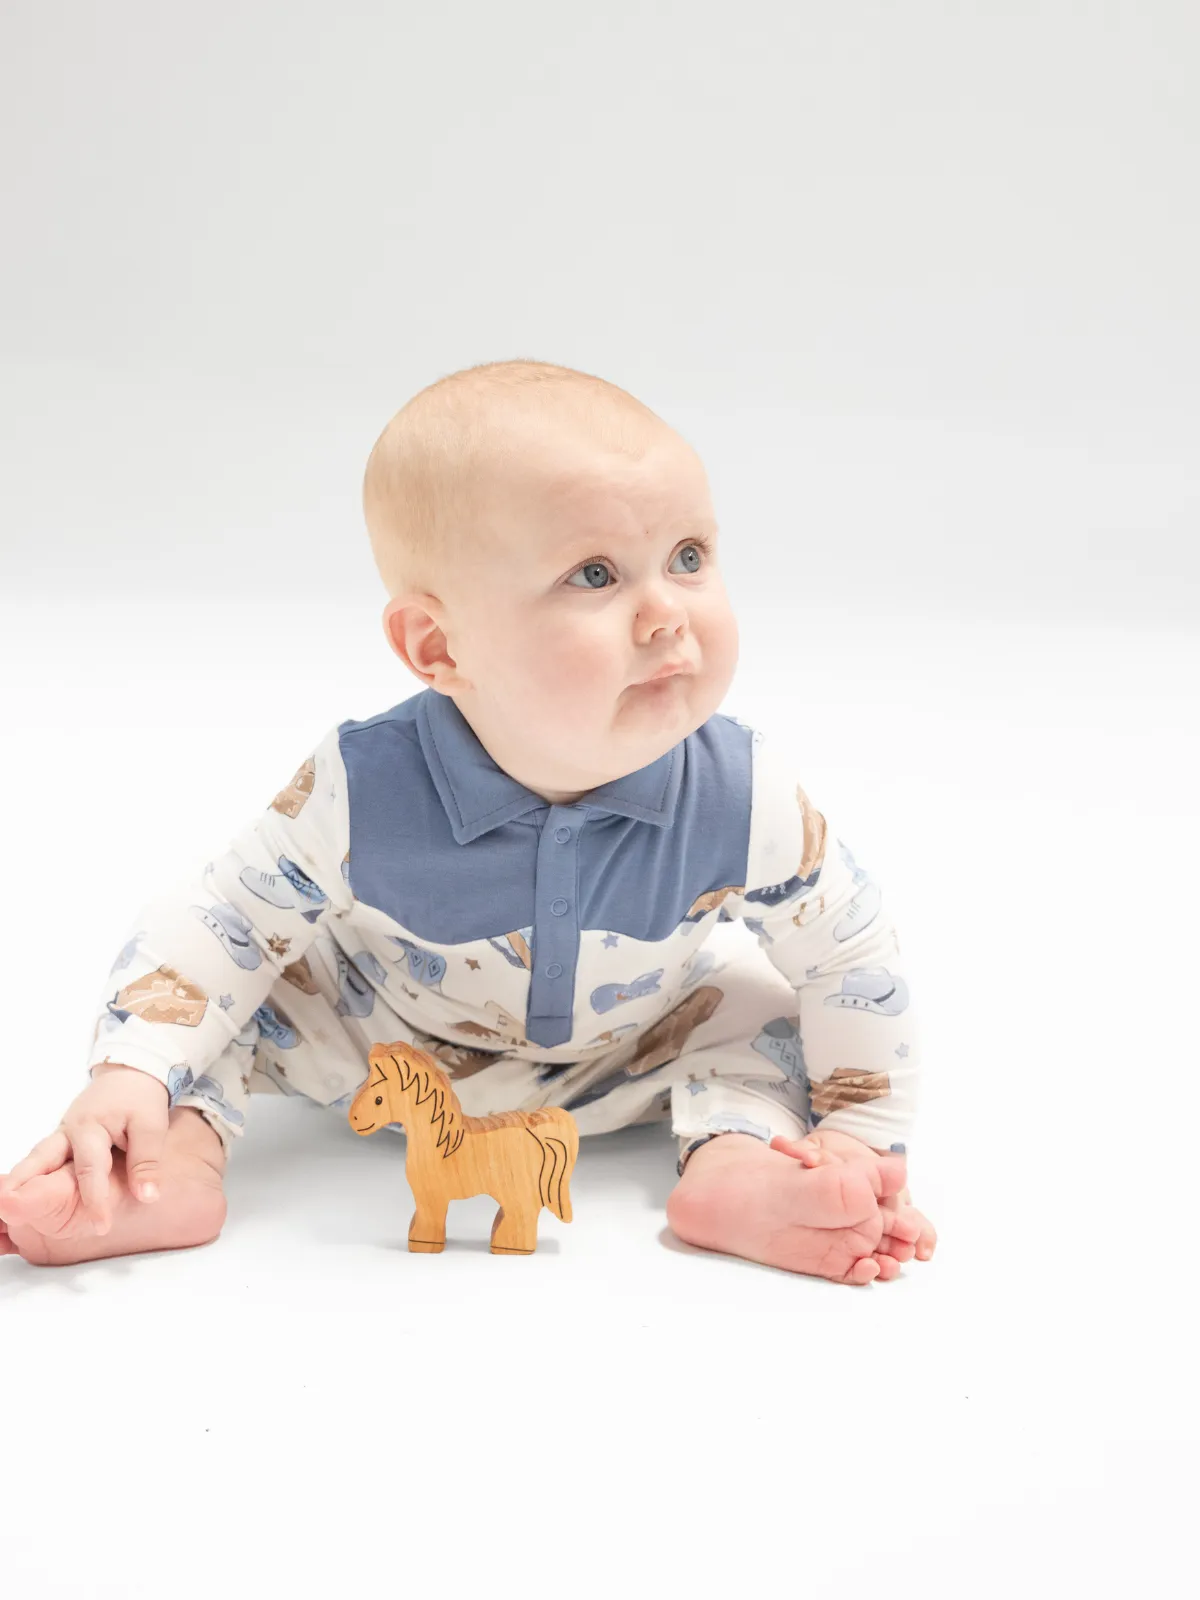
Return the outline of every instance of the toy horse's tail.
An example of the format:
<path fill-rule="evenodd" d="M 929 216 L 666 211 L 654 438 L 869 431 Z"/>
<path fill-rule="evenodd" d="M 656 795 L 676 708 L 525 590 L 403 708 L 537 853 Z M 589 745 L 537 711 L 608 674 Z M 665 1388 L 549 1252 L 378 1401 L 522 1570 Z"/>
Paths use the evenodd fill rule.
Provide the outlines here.
<path fill-rule="evenodd" d="M 529 1131 L 541 1147 L 542 1161 L 539 1177 L 539 1196 L 541 1203 L 564 1222 L 572 1222 L 572 1211 L 568 1183 L 575 1164 L 578 1147 L 578 1130 L 571 1115 L 557 1107 L 530 1118 Z"/>

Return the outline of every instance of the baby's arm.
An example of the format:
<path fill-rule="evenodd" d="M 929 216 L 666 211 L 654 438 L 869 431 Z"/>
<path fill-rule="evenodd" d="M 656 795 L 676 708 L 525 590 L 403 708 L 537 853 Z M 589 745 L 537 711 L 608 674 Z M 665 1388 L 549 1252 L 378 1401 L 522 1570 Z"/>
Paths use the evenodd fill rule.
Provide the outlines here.
<path fill-rule="evenodd" d="M 822 1130 L 849 1134 L 878 1153 L 904 1153 L 915 1115 L 921 1041 L 896 931 L 878 885 L 855 861 L 761 734 L 756 733 L 752 825 L 745 891 L 724 901 L 728 914 L 746 920 L 769 959 L 796 989 L 801 1074 L 810 1088 L 812 1122 Z"/>
<path fill-rule="evenodd" d="M 55 1130 L 0 1180 L 0 1255 L 15 1250 L 48 1264 L 145 1249 L 172 1248 L 205 1242 L 219 1231 L 224 1215 L 221 1177 L 232 1137 L 241 1133 L 248 1101 L 248 1072 L 259 1030 L 255 1015 L 286 966 L 300 959 L 323 922 L 350 909 L 347 793 L 337 729 L 331 730 L 256 822 L 246 826 L 224 854 L 141 909 L 109 974 L 87 1064 L 88 1080 Z"/>
<path fill-rule="evenodd" d="M 166 1088 L 170 1106 L 194 1105 L 227 1145 L 242 1129 L 249 1100 L 245 1078 L 258 1034 L 256 1014 L 285 968 L 301 958 L 323 922 L 347 911 L 354 901 L 348 883 L 348 818 L 345 776 L 336 729 L 332 729 L 257 820 L 243 829 L 225 853 L 142 908 L 128 933 L 105 988 L 87 1066 L 122 1065 L 150 1075 Z"/>

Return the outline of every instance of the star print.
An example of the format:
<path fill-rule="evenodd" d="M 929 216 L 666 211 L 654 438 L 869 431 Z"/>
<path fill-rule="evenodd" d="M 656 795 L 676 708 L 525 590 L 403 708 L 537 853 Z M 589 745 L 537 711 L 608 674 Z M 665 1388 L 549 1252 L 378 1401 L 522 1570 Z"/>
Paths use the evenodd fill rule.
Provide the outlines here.
<path fill-rule="evenodd" d="M 612 948 L 617 946 L 618 942 L 617 936 L 610 932 L 608 932 L 603 942 L 603 948 Z"/>
<path fill-rule="evenodd" d="M 234 1004 L 234 999 L 232 995 L 225 993 L 220 996 L 218 1003 L 220 1008 L 224 1010 L 230 1009 Z"/>
<path fill-rule="evenodd" d="M 819 965 L 806 969 L 806 981 L 811 981 L 820 975 L 820 970 Z"/>
<path fill-rule="evenodd" d="M 213 864 L 210 860 L 206 865 L 204 870 L 206 875 L 212 873 L 213 869 Z"/>
<path fill-rule="evenodd" d="M 771 840 L 764 845 L 764 855 L 768 857 L 774 856 L 777 852 L 777 846 L 775 841 Z"/>
<path fill-rule="evenodd" d="M 478 970 L 480 966 L 479 961 L 473 958 L 464 958 L 468 966 L 473 970 Z"/>
<path fill-rule="evenodd" d="M 909 1052 L 909 1047 L 907 1043 L 903 1043 L 896 1049 L 895 1054 L 902 1059 L 906 1058 Z"/>
<path fill-rule="evenodd" d="M 283 938 L 277 935 L 273 935 L 268 941 L 268 946 L 274 954 L 281 956 L 286 954 L 292 941 L 290 938 Z"/>
<path fill-rule="evenodd" d="M 707 1086 L 697 1081 L 693 1080 L 687 1084 L 688 1092 L 693 1096 L 702 1092 L 707 1092 Z"/>

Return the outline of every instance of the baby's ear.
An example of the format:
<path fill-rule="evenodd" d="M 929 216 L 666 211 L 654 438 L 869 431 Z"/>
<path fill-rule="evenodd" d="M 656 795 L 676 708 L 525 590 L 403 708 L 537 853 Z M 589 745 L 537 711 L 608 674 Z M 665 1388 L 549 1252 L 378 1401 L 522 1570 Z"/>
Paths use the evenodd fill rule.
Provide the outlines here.
<path fill-rule="evenodd" d="M 442 606 L 434 595 L 409 593 L 395 596 L 386 603 L 383 615 L 384 630 L 390 647 L 423 685 L 447 694 L 470 688 L 471 684 L 459 673 L 457 663 L 449 652 L 448 641 L 442 625 Z"/>
<path fill-rule="evenodd" d="M 435 623 L 427 609 L 421 606 L 416 596 L 409 594 L 399 594 L 388 600 L 382 614 L 382 624 L 389 646 L 419 678 L 424 676 L 419 665 L 420 652 L 424 646 L 424 635 Z"/>

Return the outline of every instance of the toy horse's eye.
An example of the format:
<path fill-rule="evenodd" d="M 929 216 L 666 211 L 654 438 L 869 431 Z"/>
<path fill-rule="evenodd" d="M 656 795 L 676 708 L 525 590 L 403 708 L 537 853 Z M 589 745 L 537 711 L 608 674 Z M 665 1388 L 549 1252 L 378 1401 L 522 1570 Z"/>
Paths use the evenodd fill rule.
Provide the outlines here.
<path fill-rule="evenodd" d="M 376 1106 L 382 1106 L 382 1097 L 376 1097 L 375 1102 Z"/>

